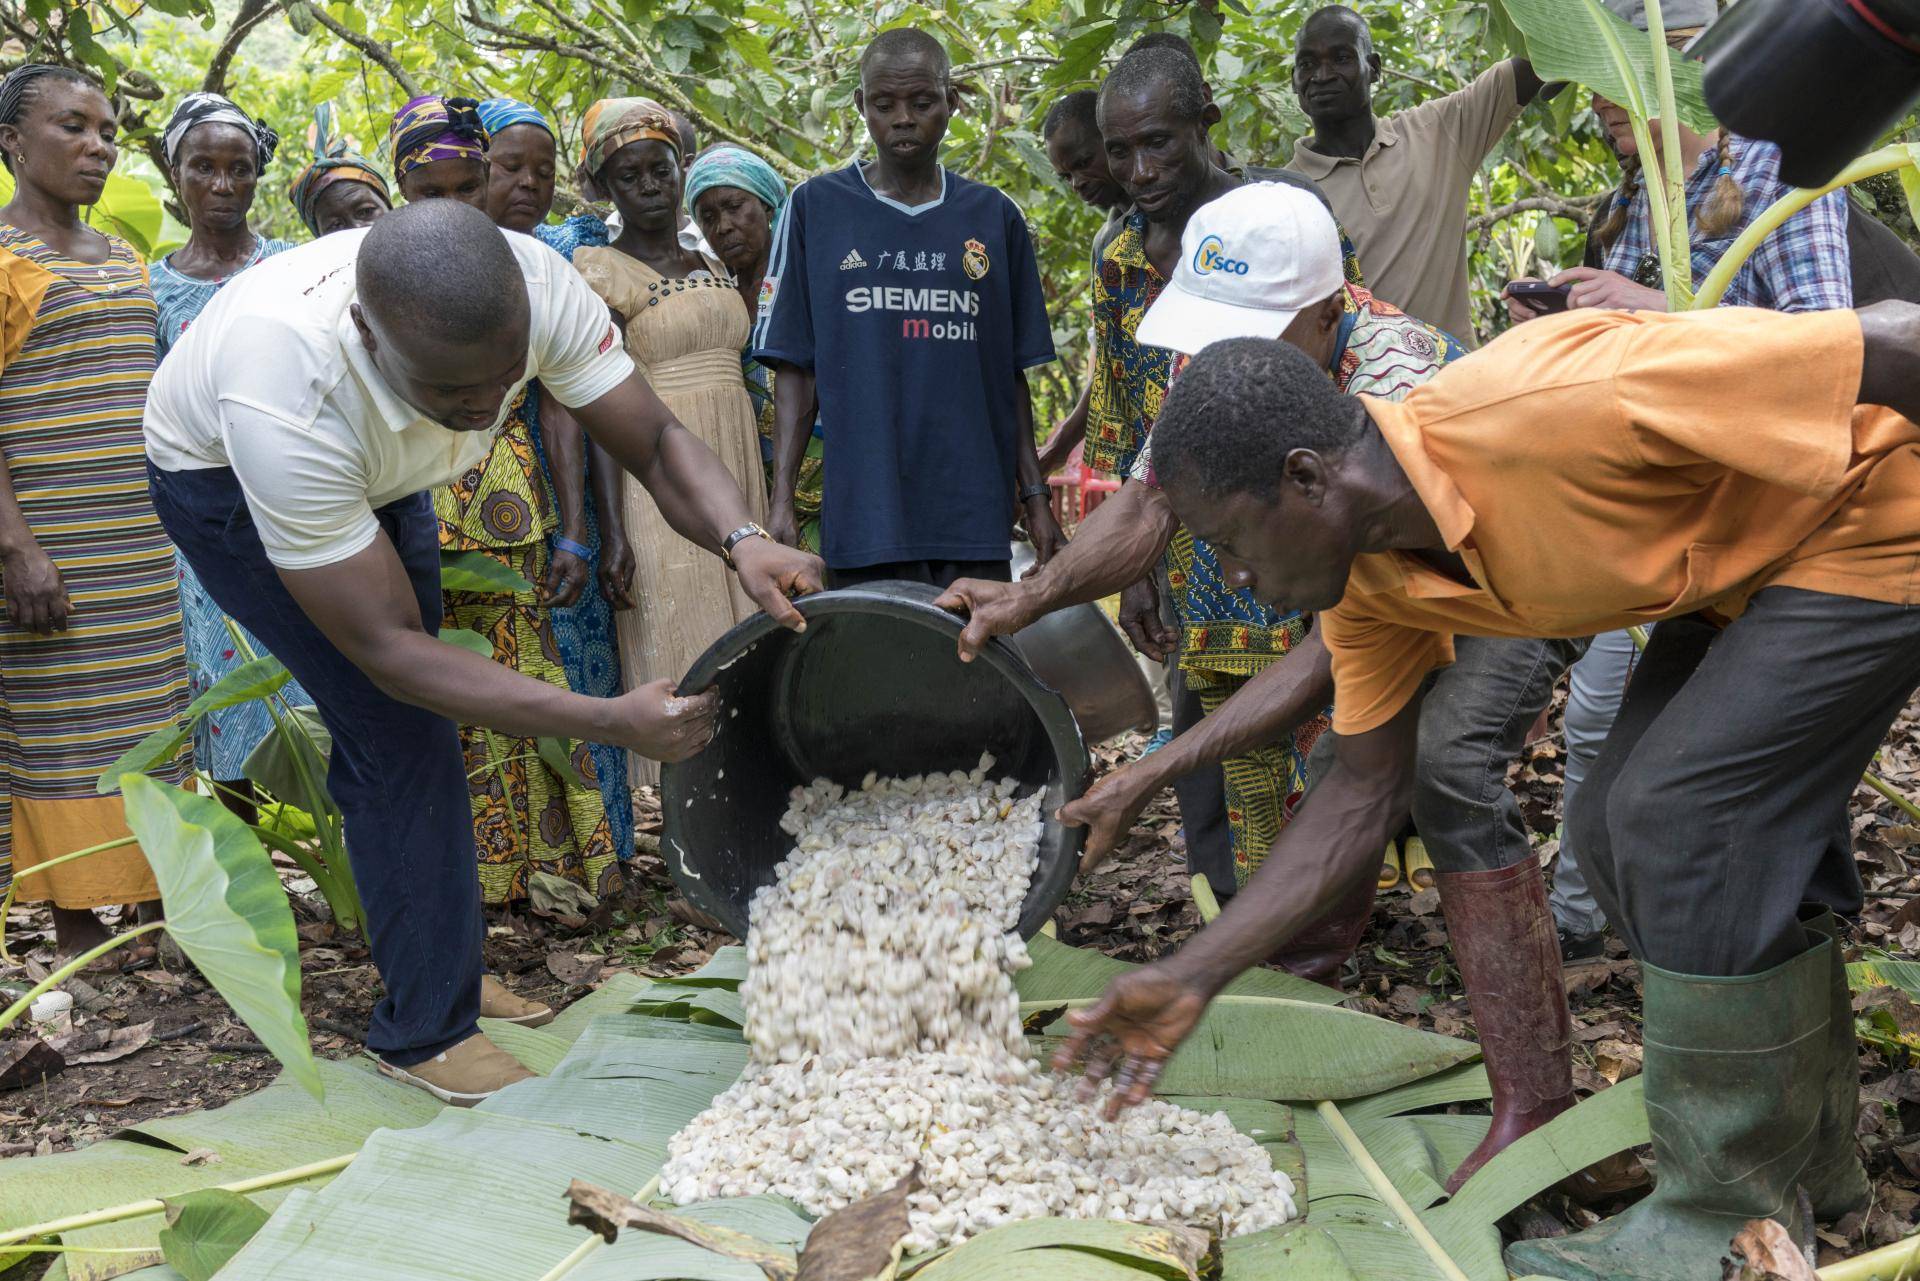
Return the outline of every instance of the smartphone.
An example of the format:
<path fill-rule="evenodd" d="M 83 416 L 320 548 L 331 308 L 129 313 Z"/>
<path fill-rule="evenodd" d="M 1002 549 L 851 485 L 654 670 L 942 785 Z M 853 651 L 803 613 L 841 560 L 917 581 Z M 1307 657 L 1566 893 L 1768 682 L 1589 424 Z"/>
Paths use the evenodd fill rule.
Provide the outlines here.
<path fill-rule="evenodd" d="M 1554 286 L 1541 281 L 1522 280 L 1510 282 L 1507 288 L 1510 296 L 1525 301 L 1538 310 L 1549 314 L 1567 311 L 1569 304 L 1570 286 Z"/>

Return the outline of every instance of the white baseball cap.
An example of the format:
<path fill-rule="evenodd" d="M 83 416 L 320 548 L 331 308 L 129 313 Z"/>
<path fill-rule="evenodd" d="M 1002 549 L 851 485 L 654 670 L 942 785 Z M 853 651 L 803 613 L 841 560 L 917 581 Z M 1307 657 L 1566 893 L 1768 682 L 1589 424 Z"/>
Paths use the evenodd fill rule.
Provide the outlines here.
<path fill-rule="evenodd" d="M 1181 258 L 1170 281 L 1139 323 L 1137 342 L 1193 354 L 1214 342 L 1241 337 L 1278 338 L 1301 312 L 1329 298 L 1345 283 L 1340 235 L 1333 217 L 1313 193 L 1288 183 L 1262 182 L 1242 185 L 1193 212 L 1182 235 Z"/>

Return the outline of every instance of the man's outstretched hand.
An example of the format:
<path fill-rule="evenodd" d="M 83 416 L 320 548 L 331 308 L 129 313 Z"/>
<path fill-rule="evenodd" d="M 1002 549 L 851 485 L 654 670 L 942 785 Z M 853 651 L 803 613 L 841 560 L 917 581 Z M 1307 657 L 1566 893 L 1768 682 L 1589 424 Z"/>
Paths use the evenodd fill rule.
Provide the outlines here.
<path fill-rule="evenodd" d="M 1054 1070 L 1066 1071 L 1084 1059 L 1086 1072 L 1077 1092 L 1082 1100 L 1093 1098 L 1101 1081 L 1111 1079 L 1114 1088 L 1103 1110 L 1110 1121 L 1125 1108 L 1146 1102 L 1168 1059 L 1199 1022 L 1209 1000 L 1198 988 L 1170 973 L 1166 962 L 1152 964 L 1114 979 L 1094 1006 L 1067 1013 L 1072 1032 L 1053 1057 Z"/>
<path fill-rule="evenodd" d="M 936 607 L 967 616 L 968 620 L 959 637 L 959 656 L 963 662 L 972 662 L 993 637 L 1011 635 L 1032 623 L 1038 617 L 1026 603 L 1027 595 L 1022 585 L 988 580 L 960 579 L 935 600 Z"/>
<path fill-rule="evenodd" d="M 789 598 L 822 591 L 824 567 L 820 557 L 767 538 L 754 537 L 743 540 L 734 547 L 733 556 L 741 588 L 756 604 L 779 624 L 797 632 L 805 630 L 805 620 Z"/>
<path fill-rule="evenodd" d="M 1086 875 L 1104 863 L 1128 833 L 1159 787 L 1147 778 L 1148 772 L 1137 763 L 1122 767 L 1104 776 L 1083 795 L 1063 806 L 1057 817 L 1066 826 L 1083 826 L 1089 828 L 1079 867 L 1080 875 Z"/>

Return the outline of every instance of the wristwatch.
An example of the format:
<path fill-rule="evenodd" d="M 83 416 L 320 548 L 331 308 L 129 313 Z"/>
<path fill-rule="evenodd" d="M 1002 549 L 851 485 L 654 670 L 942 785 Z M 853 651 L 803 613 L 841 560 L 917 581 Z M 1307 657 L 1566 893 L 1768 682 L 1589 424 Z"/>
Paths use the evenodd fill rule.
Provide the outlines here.
<path fill-rule="evenodd" d="M 727 535 L 722 544 L 721 554 L 729 567 L 737 569 L 733 554 L 734 548 L 744 540 L 755 537 L 771 539 L 771 535 L 757 523 L 750 522 Z"/>

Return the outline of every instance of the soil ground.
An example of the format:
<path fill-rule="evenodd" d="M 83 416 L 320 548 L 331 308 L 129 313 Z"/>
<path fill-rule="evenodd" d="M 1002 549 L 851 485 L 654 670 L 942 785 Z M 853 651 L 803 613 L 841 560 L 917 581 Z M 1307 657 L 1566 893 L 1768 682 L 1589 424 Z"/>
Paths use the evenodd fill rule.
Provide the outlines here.
<path fill-rule="evenodd" d="M 113 1061 L 76 1065 L 28 1088 L 0 1091 L 0 1158 L 69 1150 L 144 1118 L 212 1107 L 268 1083 L 278 1067 L 190 966 L 163 963 L 131 974 L 94 975 L 78 987 L 79 1025 L 115 1030 L 136 1049 Z M 630 865 L 627 892 L 586 919 L 519 910 L 491 915 L 485 952 L 490 967 L 523 995 L 564 1006 L 621 970 L 659 977 L 694 970 L 730 938 L 689 923 L 649 837 L 658 830 L 658 809 L 649 802 L 640 814 L 643 848 Z M 1821 1263 L 1910 1234 L 1920 1213 L 1920 1071 L 1900 1037 L 1920 1046 L 1920 1006 L 1892 988 L 1856 997 L 1856 1008 L 1878 1028 L 1863 1037 L 1861 1139 L 1877 1194 L 1872 1208 L 1820 1232 Z M 1137 962 L 1164 954 L 1197 928 L 1176 810 L 1169 795 L 1150 808 L 1114 860 L 1074 889 L 1055 917 L 1062 940 Z M 1473 1036 L 1472 1018 L 1450 955 L 1437 892 L 1402 886 L 1379 897 L 1367 936 L 1343 980 L 1351 1007 L 1449 1035 Z M 1869 897 L 1852 946 L 1920 956 L 1920 824 L 1864 785 L 1854 797 L 1856 855 Z M 354 1055 L 379 992 L 378 978 L 359 939 L 338 937 L 321 900 L 288 871 L 302 942 L 304 1003 L 317 1055 Z M 1641 1065 L 1638 969 L 1615 939 L 1605 959 L 1564 972 L 1574 1014 L 1576 1084 L 1586 1094 L 1638 1073 Z M 1543 856 L 1557 849 L 1560 756 L 1557 732 L 1533 746 L 1510 775 Z M 31 982 L 54 960 L 46 912 L 16 905 L 6 925 L 14 966 L 0 965 L 0 984 Z M 1904 794 L 1920 799 L 1920 700 L 1891 733 L 1877 771 Z M 1508 1226 L 1529 1236 L 1591 1222 L 1592 1214 L 1550 1195 Z M 1141 746 L 1137 735 L 1100 750 L 1102 767 L 1130 757 Z"/>

